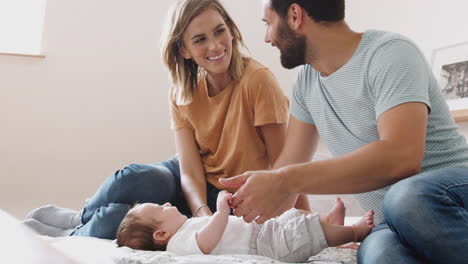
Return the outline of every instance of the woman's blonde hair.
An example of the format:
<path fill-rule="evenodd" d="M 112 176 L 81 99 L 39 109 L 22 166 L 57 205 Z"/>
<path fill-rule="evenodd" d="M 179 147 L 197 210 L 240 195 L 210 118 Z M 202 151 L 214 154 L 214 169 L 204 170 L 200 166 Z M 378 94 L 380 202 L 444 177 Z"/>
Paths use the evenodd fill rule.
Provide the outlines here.
<path fill-rule="evenodd" d="M 224 8 L 218 0 L 178 0 L 172 7 L 166 20 L 165 25 L 165 29 L 162 35 L 161 55 L 163 61 L 170 71 L 172 86 L 170 92 L 170 98 L 175 99 L 177 105 L 185 105 L 191 103 L 194 89 L 197 87 L 200 76 L 203 76 L 204 70 L 199 67 L 192 59 L 184 59 L 180 53 L 180 50 L 183 46 L 183 35 L 187 27 L 193 18 L 210 8 L 218 12 L 223 18 L 233 37 L 232 52 L 232 57 L 229 68 L 230 76 L 235 80 L 240 80 L 244 72 L 243 55 L 240 50 L 241 46 L 245 47 L 242 36 L 237 26 Z"/>

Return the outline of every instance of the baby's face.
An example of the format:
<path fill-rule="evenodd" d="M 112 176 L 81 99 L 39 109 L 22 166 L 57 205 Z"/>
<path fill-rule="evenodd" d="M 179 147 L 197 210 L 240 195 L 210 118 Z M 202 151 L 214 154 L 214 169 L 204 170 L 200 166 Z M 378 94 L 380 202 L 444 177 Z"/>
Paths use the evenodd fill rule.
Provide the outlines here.
<path fill-rule="evenodd" d="M 161 228 L 174 234 L 187 219 L 187 217 L 181 214 L 177 208 L 173 206 L 169 203 L 166 203 L 162 206 L 157 204 L 151 203 L 143 203 L 135 206 L 132 211 L 143 219 L 152 220 L 157 221 L 161 223 Z"/>

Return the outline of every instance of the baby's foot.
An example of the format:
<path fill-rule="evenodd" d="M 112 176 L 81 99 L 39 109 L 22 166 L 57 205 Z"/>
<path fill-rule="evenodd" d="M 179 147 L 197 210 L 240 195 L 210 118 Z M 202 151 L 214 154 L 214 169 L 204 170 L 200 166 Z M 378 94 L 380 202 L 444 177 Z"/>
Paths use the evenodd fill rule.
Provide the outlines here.
<path fill-rule="evenodd" d="M 344 221 L 346 208 L 343 203 L 341 199 L 342 198 L 337 197 L 335 201 L 335 204 L 326 217 L 326 221 L 328 224 L 343 225 L 344 225 Z"/>
<path fill-rule="evenodd" d="M 375 226 L 374 223 L 374 211 L 370 210 L 362 217 L 359 220 L 356 224 L 352 225 L 354 232 L 355 238 L 355 242 L 361 242 L 371 231 Z"/>

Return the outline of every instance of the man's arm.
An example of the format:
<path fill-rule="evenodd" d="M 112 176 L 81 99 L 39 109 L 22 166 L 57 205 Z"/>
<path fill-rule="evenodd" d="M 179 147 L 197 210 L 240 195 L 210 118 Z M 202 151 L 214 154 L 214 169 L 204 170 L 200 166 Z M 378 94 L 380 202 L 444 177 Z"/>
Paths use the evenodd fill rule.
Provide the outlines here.
<path fill-rule="evenodd" d="M 315 126 L 299 121 L 291 115 L 289 121 L 286 140 L 281 152 L 273 167 L 275 169 L 292 164 L 307 162 L 311 160 L 317 147 L 319 136 Z M 310 207 L 306 195 L 295 194 L 282 196 L 284 200 L 282 203 L 278 204 L 272 202 L 268 204 L 269 194 L 268 194 L 262 203 L 264 207 L 267 207 L 266 211 L 274 211 L 273 216 L 277 216 L 294 206 L 297 206 L 297 208 L 310 211 Z M 242 178 L 239 178 L 233 181 L 222 179 L 219 180 L 222 183 L 232 187 L 240 187 L 243 183 Z M 249 209 L 245 206 L 237 206 L 234 212 L 238 216 L 245 216 Z M 243 191 L 259 199 L 263 198 L 256 193 L 256 189 L 248 189 Z M 237 192 L 234 196 L 234 203 L 237 205 L 240 203 Z M 245 222 L 250 222 L 254 219 L 250 217 L 244 217 Z M 270 182 L 275 179 L 265 179 Z"/>
<path fill-rule="evenodd" d="M 378 128 L 380 140 L 369 144 L 346 155 L 325 161 L 309 162 L 293 165 L 270 171 L 247 172 L 239 176 L 221 181 L 228 186 L 243 186 L 238 190 L 233 198 L 232 206 L 238 208 L 239 215 L 244 216 L 244 220 L 251 221 L 258 216 L 257 223 L 262 223 L 273 216 L 278 208 L 287 206 L 291 196 L 300 193 L 327 194 L 368 192 L 387 186 L 407 177 L 417 174 L 420 170 L 424 154 L 426 128 L 428 116 L 428 109 L 426 105 L 421 103 L 405 103 L 389 110 L 381 115 L 378 121 Z M 271 208 L 270 204 L 274 204 L 277 208 Z"/>
<path fill-rule="evenodd" d="M 221 239 L 223 235 L 228 222 L 230 212 L 230 208 L 229 204 L 232 198 L 232 194 L 225 191 L 221 191 L 218 195 L 217 206 L 217 212 L 214 213 L 207 225 L 204 226 L 196 235 L 196 240 L 198 245 L 200 249 L 204 254 L 208 254 L 215 249 Z"/>
<path fill-rule="evenodd" d="M 378 121 L 378 129 L 380 140 L 364 146 L 346 155 L 329 160 L 294 165 L 278 170 L 278 180 L 288 186 L 284 187 L 292 192 L 321 194 L 338 193 L 358 193 L 370 191 L 385 187 L 420 172 L 424 155 L 426 128 L 428 116 L 428 107 L 422 103 L 406 103 L 393 108 L 382 114 Z"/>

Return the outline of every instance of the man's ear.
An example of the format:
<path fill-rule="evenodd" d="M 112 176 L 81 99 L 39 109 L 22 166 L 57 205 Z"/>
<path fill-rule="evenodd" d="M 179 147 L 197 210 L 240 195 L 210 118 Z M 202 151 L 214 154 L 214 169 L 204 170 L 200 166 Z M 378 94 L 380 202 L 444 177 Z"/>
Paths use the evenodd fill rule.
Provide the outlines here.
<path fill-rule="evenodd" d="M 296 4 L 292 4 L 289 9 L 288 12 L 288 22 L 290 26 L 291 29 L 296 30 L 298 29 L 302 26 L 305 13 L 303 12 L 305 12 L 300 5 Z"/>
<path fill-rule="evenodd" d="M 180 55 L 184 58 L 187 59 L 191 59 L 191 56 L 189 52 L 183 47 L 182 46 L 179 50 Z"/>
<path fill-rule="evenodd" d="M 159 229 L 153 232 L 153 239 L 157 242 L 163 242 L 167 241 L 171 234 L 170 232 L 167 232 L 160 229 Z"/>

